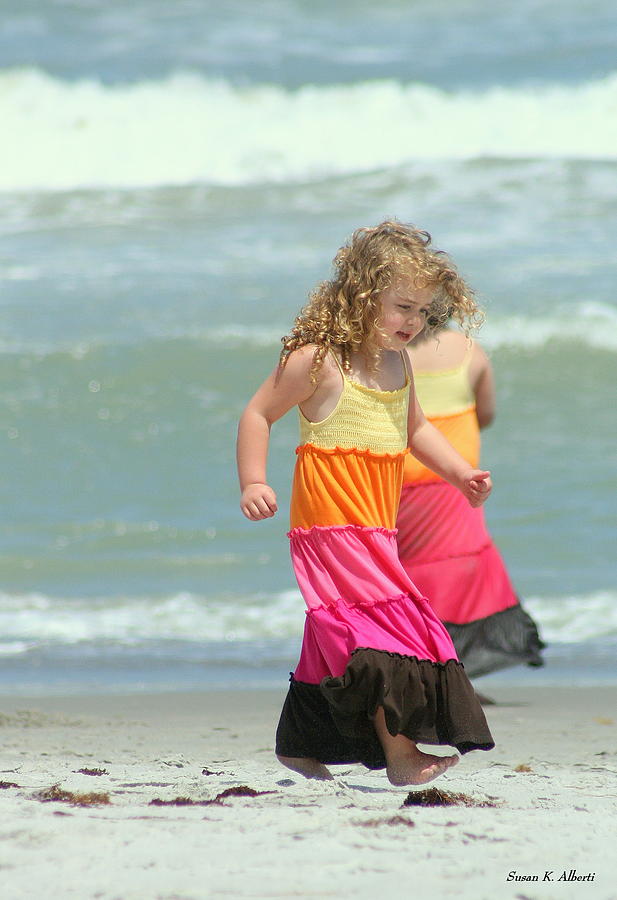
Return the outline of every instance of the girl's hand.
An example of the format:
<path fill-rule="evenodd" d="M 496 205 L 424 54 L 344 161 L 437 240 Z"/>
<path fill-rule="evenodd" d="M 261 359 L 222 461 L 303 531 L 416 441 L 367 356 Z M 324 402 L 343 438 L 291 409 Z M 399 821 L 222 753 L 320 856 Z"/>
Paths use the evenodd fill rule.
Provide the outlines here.
<path fill-rule="evenodd" d="M 251 521 L 257 521 L 271 517 L 276 513 L 278 509 L 275 492 L 266 483 L 251 483 L 246 486 L 242 493 L 240 504 L 241 509 L 244 515 Z"/>
<path fill-rule="evenodd" d="M 492 482 L 488 471 L 472 469 L 462 476 L 461 490 L 468 500 L 472 507 L 478 507 L 482 505 L 488 497 L 492 489 Z"/>

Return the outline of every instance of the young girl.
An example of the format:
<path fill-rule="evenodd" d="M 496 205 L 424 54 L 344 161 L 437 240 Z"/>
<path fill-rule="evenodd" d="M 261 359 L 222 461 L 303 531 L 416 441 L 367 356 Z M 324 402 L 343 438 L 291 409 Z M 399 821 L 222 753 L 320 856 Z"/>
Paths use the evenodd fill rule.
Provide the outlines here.
<path fill-rule="evenodd" d="M 277 512 L 276 495 L 267 482 L 266 459 L 271 425 L 295 405 L 299 406 L 300 437 L 291 498 L 291 554 L 295 573 L 307 606 L 303 645 L 277 730 L 276 754 L 284 765 L 309 777 L 332 778 L 325 764 L 361 762 L 370 768 L 385 768 L 391 784 L 426 784 L 459 761 L 458 755 L 438 756 L 420 751 L 416 743 L 450 745 L 463 752 L 494 747 L 485 717 L 444 627 L 398 561 L 395 526 L 405 458 L 410 446 L 416 456 L 459 489 L 473 507 L 482 504 L 491 490 L 490 474 L 469 465 L 425 418 L 416 400 L 404 348 L 424 327 L 429 313 L 440 322 L 452 307 L 460 321 L 470 320 L 477 311 L 473 297 L 445 255 L 431 248 L 429 234 L 394 221 L 358 230 L 334 258 L 335 277 L 317 287 L 283 344 L 279 365 L 247 405 L 238 428 L 238 463 L 243 515 L 256 522 Z"/>
<path fill-rule="evenodd" d="M 404 483 L 397 523 L 397 540 L 401 562 L 446 627 L 470 678 L 519 663 L 539 667 L 543 662 L 540 653 L 543 647 L 535 623 L 520 605 L 502 559 L 487 530 L 482 509 L 471 507 L 454 488 L 409 454 L 405 460 Z M 423 331 L 411 343 L 408 351 L 413 365 L 417 395 L 425 414 L 472 466 L 479 465 L 480 429 L 492 423 L 495 409 L 494 380 L 490 361 L 480 346 L 460 332 L 443 327 L 432 338 Z"/>

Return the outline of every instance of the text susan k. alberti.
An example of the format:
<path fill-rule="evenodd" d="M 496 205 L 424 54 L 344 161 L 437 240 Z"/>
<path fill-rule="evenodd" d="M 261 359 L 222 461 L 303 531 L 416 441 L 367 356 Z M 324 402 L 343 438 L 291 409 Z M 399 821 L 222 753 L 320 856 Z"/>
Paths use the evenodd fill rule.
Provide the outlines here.
<path fill-rule="evenodd" d="M 528 873 L 520 873 L 515 870 L 511 870 L 507 876 L 507 882 L 519 881 L 534 882 L 551 882 L 555 881 L 560 882 L 594 882 L 596 875 L 595 871 L 583 874 L 579 874 L 575 868 L 568 870 L 545 870 L 544 872 L 532 874 Z"/>

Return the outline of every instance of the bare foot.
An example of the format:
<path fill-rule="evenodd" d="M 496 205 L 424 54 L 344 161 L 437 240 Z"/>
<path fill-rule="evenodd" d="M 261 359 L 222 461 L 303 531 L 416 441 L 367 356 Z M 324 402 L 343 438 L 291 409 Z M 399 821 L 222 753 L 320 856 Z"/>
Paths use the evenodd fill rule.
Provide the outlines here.
<path fill-rule="evenodd" d="M 281 764 L 292 770 L 301 774 L 309 779 L 333 780 L 333 777 L 327 767 L 314 758 L 302 757 L 291 757 L 281 756 L 277 754 L 277 758 Z"/>
<path fill-rule="evenodd" d="M 459 757 L 455 755 L 447 756 L 437 756 L 424 753 L 417 749 L 416 743 L 402 734 L 391 735 L 387 729 L 383 707 L 379 707 L 376 711 L 374 722 L 375 729 L 383 748 L 387 763 L 386 770 L 389 781 L 395 786 L 412 785 L 419 785 L 428 783 L 459 762 Z"/>
<path fill-rule="evenodd" d="M 458 763 L 460 758 L 456 755 L 446 756 L 437 756 L 424 753 L 415 747 L 403 754 L 389 757 L 386 771 L 390 783 L 396 786 L 425 784 L 433 780 Z"/>

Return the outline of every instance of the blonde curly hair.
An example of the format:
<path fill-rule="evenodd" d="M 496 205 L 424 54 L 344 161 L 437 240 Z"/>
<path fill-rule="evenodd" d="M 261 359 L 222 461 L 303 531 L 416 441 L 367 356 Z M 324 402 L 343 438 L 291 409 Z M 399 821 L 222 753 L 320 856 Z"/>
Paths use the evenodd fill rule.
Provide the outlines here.
<path fill-rule="evenodd" d="M 309 296 L 309 301 L 297 317 L 290 333 L 282 338 L 279 371 L 283 369 L 290 354 L 295 350 L 308 344 L 316 344 L 311 370 L 311 379 L 313 383 L 329 349 L 338 349 L 344 370 L 349 371 L 351 353 L 358 350 L 364 353 L 372 371 L 378 366 L 383 335 L 380 329 L 381 293 L 391 287 L 412 282 L 415 288 L 435 288 L 424 332 L 428 334 L 438 330 L 452 317 L 468 332 L 482 323 L 482 315 L 472 290 L 459 275 L 453 263 L 444 252 L 431 247 L 431 237 L 428 232 L 395 220 L 386 220 L 374 227 L 359 227 L 334 257 L 334 278 L 319 284 Z"/>

